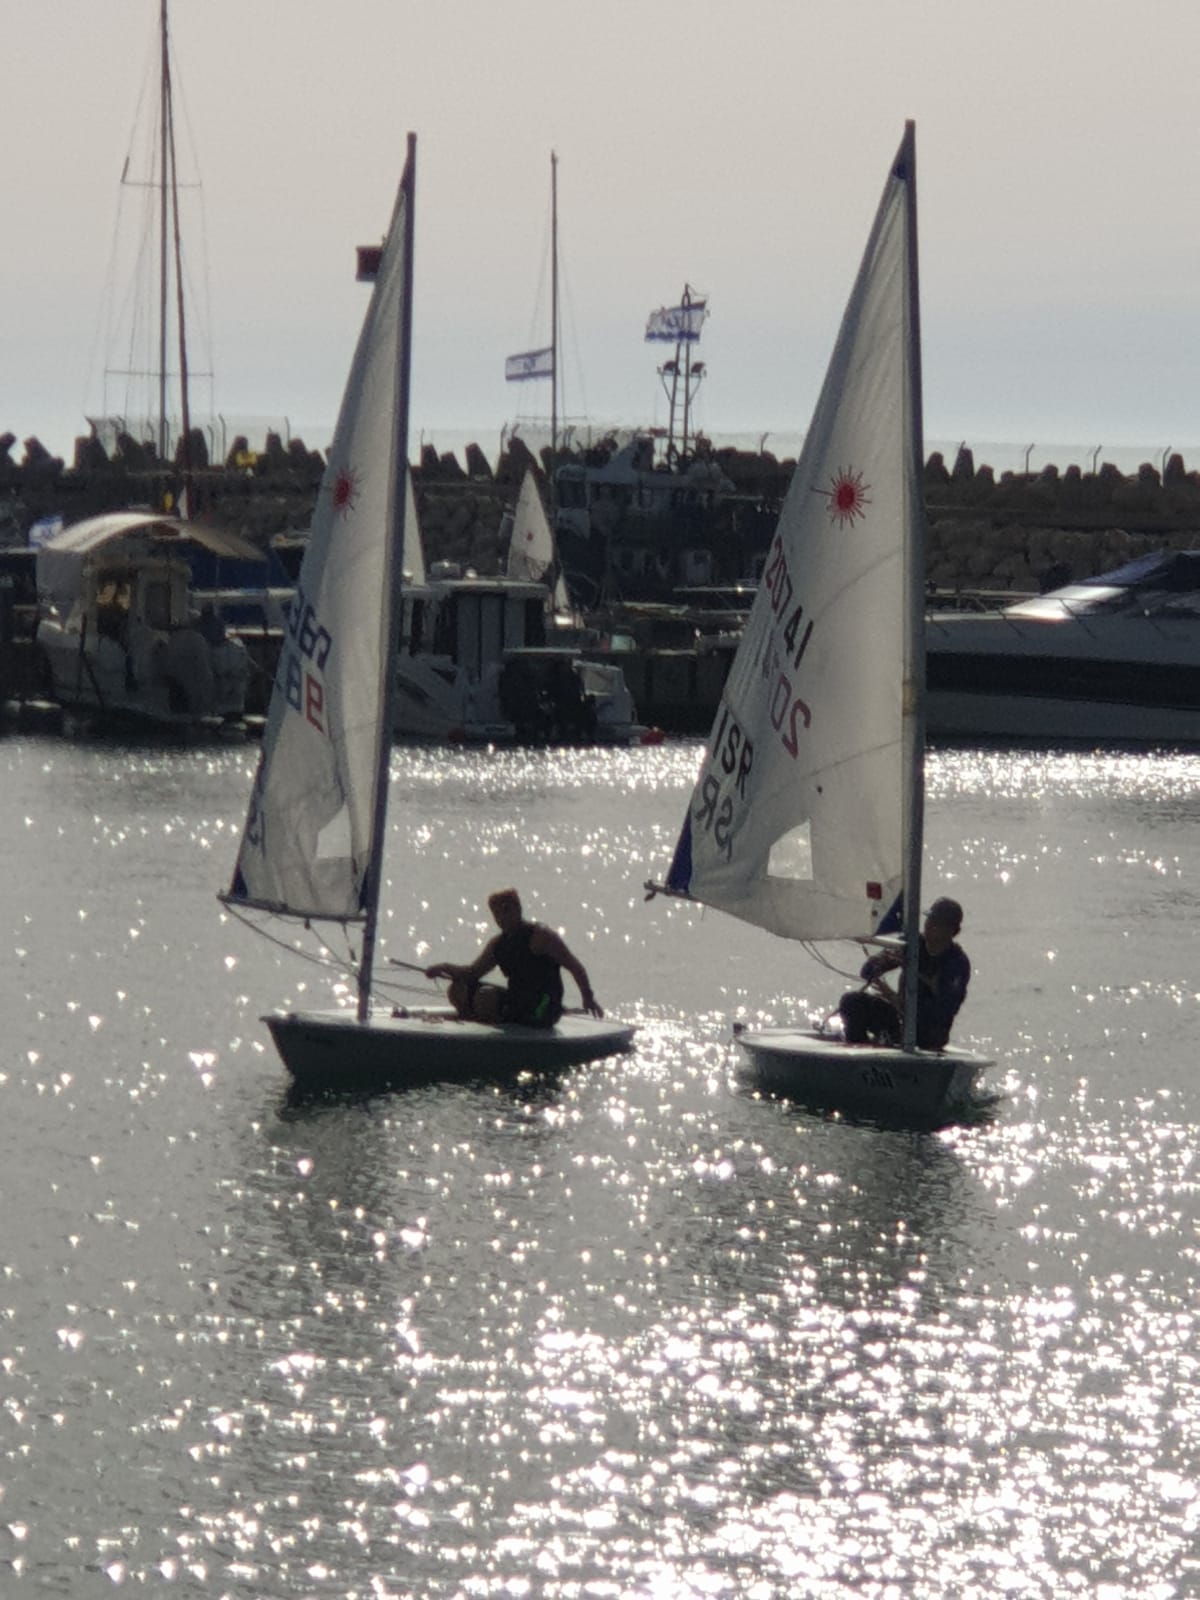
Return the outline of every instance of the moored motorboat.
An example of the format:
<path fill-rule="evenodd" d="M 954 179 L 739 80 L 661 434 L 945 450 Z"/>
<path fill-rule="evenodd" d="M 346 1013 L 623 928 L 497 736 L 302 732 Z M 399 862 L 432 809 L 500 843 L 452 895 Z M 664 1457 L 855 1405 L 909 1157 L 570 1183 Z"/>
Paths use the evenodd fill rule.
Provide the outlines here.
<path fill-rule="evenodd" d="M 162 725 L 198 724 L 240 719 L 245 709 L 249 667 L 245 646 L 227 635 L 216 608 L 200 605 L 191 588 L 187 547 L 193 543 L 231 559 L 255 561 L 259 554 L 239 538 L 226 532 L 147 513 L 112 513 L 73 524 L 40 544 L 36 555 L 39 610 L 34 647 L 46 692 L 61 706 L 102 716 Z"/>
<path fill-rule="evenodd" d="M 406 587 L 398 657 L 394 732 L 400 736 L 479 742 L 539 741 L 544 742 L 632 743 L 644 734 L 619 662 L 595 662 L 573 646 L 554 644 L 547 627 L 550 590 L 543 581 L 440 573 L 435 569 L 424 584 Z"/>
<path fill-rule="evenodd" d="M 1200 551 L 1158 551 L 1106 573 L 991 612 L 933 613 L 926 622 L 927 724 L 930 735 L 942 739 L 1112 744 L 1200 744 Z"/>

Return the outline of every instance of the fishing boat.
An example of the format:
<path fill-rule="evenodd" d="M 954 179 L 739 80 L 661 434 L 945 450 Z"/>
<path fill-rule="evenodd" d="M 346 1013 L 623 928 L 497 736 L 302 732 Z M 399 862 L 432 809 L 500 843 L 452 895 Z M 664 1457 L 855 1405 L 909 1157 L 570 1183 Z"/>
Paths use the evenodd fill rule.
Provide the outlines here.
<path fill-rule="evenodd" d="M 60 706 L 110 720 L 155 725 L 199 726 L 238 722 L 245 711 L 250 667 L 245 645 L 228 635 L 221 617 L 193 591 L 189 552 L 201 548 L 216 560 L 262 562 L 261 553 L 232 533 L 145 512 L 117 512 L 73 523 L 40 543 L 36 555 L 38 615 L 34 637 L 35 659 L 43 688 Z"/>
<path fill-rule="evenodd" d="M 415 138 L 409 135 L 407 161 L 341 407 L 285 636 L 232 885 L 221 901 L 238 915 L 258 913 L 355 930 L 361 939 L 358 957 L 347 957 L 356 972 L 357 1002 L 353 1009 L 273 1014 L 264 1019 L 298 1090 L 308 1093 L 395 1086 L 436 1077 L 505 1077 L 522 1068 L 545 1071 L 627 1049 L 634 1030 L 618 1023 L 570 1015 L 548 1030 L 461 1022 L 444 1008 L 410 1012 L 373 1003 L 395 686 L 393 639 L 402 596 L 410 376 Z"/>
<path fill-rule="evenodd" d="M 646 886 L 702 902 L 786 938 L 807 942 L 844 939 L 886 945 L 893 916 L 901 921 L 903 1036 L 900 1046 L 851 1044 L 824 1026 L 745 1027 L 734 1034 L 762 1086 L 806 1104 L 847 1108 L 875 1115 L 940 1119 L 967 1105 L 985 1060 L 961 1049 L 921 1050 L 915 1046 L 920 923 L 902 909 L 919 906 L 923 833 L 923 514 L 914 127 L 909 123 L 888 180 L 746 627 L 726 685 L 665 884 Z"/>
<path fill-rule="evenodd" d="M 192 562 L 203 556 L 213 563 L 264 565 L 263 553 L 233 534 L 189 520 L 193 496 L 192 434 L 174 94 L 167 0 L 158 0 L 156 122 L 146 178 L 136 176 L 128 156 L 120 184 L 140 201 L 142 225 L 134 292 L 128 294 L 127 366 L 115 376 L 132 385 L 152 381 L 143 416 L 89 418 L 96 437 L 128 445 L 135 432 L 153 443 L 147 497 L 155 501 L 73 523 L 30 530 L 35 552 L 39 609 L 32 650 L 39 686 L 61 706 L 97 718 L 156 725 L 221 723 L 242 719 L 251 667 L 244 644 L 229 636 L 213 592 L 204 597 L 195 586 Z M 172 410 L 178 404 L 177 448 L 172 452 Z"/>

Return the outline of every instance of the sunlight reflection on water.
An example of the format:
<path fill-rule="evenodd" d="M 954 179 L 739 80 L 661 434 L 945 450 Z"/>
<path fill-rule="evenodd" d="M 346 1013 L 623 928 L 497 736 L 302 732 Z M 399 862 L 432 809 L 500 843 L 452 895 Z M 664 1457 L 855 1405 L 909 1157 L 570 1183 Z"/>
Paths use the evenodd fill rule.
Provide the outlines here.
<path fill-rule="evenodd" d="M 345 975 L 306 967 L 223 916 L 213 897 L 229 872 L 249 788 L 253 750 L 151 752 L 13 739 L 1 745 L 12 888 L 0 996 L 10 1038 L 0 1073 L 7 1228 L 0 1254 L 0 1568 L 4 1593 L 282 1595 L 811 1596 L 1184 1595 L 1194 1589 L 1200 1517 L 1194 938 L 1200 765 L 1195 758 L 938 754 L 929 767 L 929 877 L 963 899 L 975 974 L 961 1033 L 997 1053 L 1004 1098 L 991 1118 L 930 1135 L 814 1117 L 751 1092 L 728 1040 L 734 1014 L 785 1017 L 835 1003 L 839 981 L 789 947 L 692 907 L 642 900 L 642 879 L 663 873 L 698 757 L 694 743 L 617 753 L 398 750 L 393 766 L 385 941 L 393 955 L 471 954 L 487 929 L 486 892 L 506 880 L 583 955 L 606 1008 L 641 1025 L 634 1055 L 510 1089 L 436 1086 L 361 1103 L 293 1107 L 258 1014 L 305 991 L 326 1003 Z"/>

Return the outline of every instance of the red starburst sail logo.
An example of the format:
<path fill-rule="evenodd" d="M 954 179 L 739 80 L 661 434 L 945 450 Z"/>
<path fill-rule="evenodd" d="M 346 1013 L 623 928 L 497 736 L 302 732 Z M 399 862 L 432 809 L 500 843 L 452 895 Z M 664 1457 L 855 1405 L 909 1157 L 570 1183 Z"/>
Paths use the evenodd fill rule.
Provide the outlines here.
<path fill-rule="evenodd" d="M 351 468 L 345 467 L 338 470 L 332 489 L 332 502 L 335 513 L 344 514 L 353 509 L 358 495 L 359 484 L 357 475 Z"/>
<path fill-rule="evenodd" d="M 829 487 L 814 491 L 826 498 L 830 520 L 837 523 L 839 527 L 851 526 L 866 515 L 866 507 L 871 504 L 869 493 L 870 485 L 864 481 L 862 473 L 847 467 L 838 469 L 833 475 Z"/>

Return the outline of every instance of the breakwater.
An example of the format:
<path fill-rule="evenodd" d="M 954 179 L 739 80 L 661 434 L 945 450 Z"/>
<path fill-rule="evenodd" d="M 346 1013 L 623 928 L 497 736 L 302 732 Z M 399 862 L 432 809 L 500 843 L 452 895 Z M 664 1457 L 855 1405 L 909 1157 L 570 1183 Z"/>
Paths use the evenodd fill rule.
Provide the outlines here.
<path fill-rule="evenodd" d="M 1160 468 L 1148 461 L 1131 474 L 1103 461 L 1093 468 L 1046 466 L 1035 472 L 995 471 L 964 446 L 952 463 L 936 452 L 926 461 L 927 577 L 937 588 L 1027 591 L 1105 570 L 1150 548 L 1200 545 L 1200 474 L 1175 453 Z M 731 582 L 750 573 L 769 538 L 795 462 L 769 453 L 709 448 L 702 439 L 689 466 L 687 516 L 640 517 L 635 506 L 612 507 L 604 536 L 657 549 L 697 543 L 712 551 L 712 581 Z M 59 514 L 68 522 L 133 504 L 176 504 L 184 477 L 183 460 L 161 462 L 152 448 L 123 437 L 111 458 L 94 438 L 79 438 L 70 465 L 31 439 L 19 445 L 15 433 L 0 434 L 0 542 L 19 545 L 39 518 Z M 512 438 L 494 468 L 480 446 L 468 446 L 462 457 L 426 446 L 413 470 L 427 559 L 459 562 L 487 575 L 500 570 L 507 550 L 502 515 L 513 503 L 527 467 L 545 483 L 550 452 L 535 457 L 520 438 Z M 306 530 L 318 492 L 325 458 L 301 442 L 269 434 L 260 449 L 239 437 L 224 462 L 209 461 L 203 433 L 193 430 L 190 474 L 196 512 L 265 546 L 273 537 Z M 600 467 L 617 444 L 575 453 L 560 451 L 557 461 Z"/>

